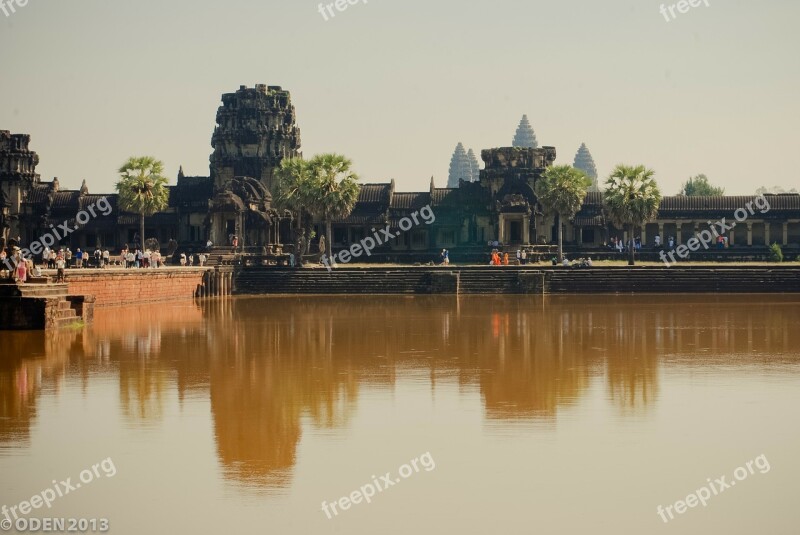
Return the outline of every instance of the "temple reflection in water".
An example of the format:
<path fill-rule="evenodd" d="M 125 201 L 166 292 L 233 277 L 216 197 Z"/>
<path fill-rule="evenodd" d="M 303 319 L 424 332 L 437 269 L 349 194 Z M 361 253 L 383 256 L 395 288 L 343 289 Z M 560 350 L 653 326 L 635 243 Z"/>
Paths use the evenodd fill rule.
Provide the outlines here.
<path fill-rule="evenodd" d="M 480 393 L 485 422 L 557 423 L 559 412 L 582 402 L 591 384 L 604 384 L 606 399 L 623 416 L 647 413 L 659 400 L 659 374 L 673 366 L 778 366 L 794 360 L 800 337 L 796 324 L 796 304 L 790 298 L 772 297 L 762 304 L 748 296 L 570 297 L 436 297 L 370 297 L 246 298 L 98 311 L 94 325 L 83 330 L 66 330 L 45 338 L 42 333 L 2 333 L 5 356 L 0 362 L 0 448 L 27 447 L 41 394 L 58 392 L 67 383 L 85 390 L 94 376 L 118 380 L 121 417 L 132 427 L 158 425 L 170 400 L 205 399 L 210 406 L 218 458 L 226 479 L 249 486 L 276 488 L 289 486 L 304 425 L 324 431 L 346 428 L 359 403 L 359 394 L 366 386 L 393 392 L 399 381 L 408 380 L 429 388 L 433 395 L 442 387 Z"/>

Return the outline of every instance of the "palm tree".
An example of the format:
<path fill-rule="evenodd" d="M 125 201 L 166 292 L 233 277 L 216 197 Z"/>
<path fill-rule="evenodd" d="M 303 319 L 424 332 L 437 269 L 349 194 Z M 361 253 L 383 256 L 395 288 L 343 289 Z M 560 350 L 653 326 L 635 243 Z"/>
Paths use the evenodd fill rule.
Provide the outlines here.
<path fill-rule="evenodd" d="M 311 171 L 311 191 L 314 199 L 310 211 L 321 218 L 325 222 L 326 232 L 326 257 L 332 258 L 332 223 L 334 219 L 347 217 L 352 211 L 357 201 L 360 189 L 357 182 L 358 176 L 351 169 L 352 162 L 344 156 L 336 154 L 322 154 L 314 157 L 309 163 Z"/>
<path fill-rule="evenodd" d="M 605 208 L 610 218 L 615 225 L 621 228 L 627 228 L 629 233 L 629 265 L 635 265 L 635 249 L 632 245 L 634 229 L 641 226 L 657 217 L 661 194 L 654 178 L 654 171 L 642 165 L 634 166 L 618 165 L 611 174 L 606 181 L 606 188 L 603 195 Z"/>
<path fill-rule="evenodd" d="M 145 239 L 145 218 L 165 209 L 168 205 L 169 199 L 169 191 L 167 187 L 167 178 L 163 177 L 164 166 L 162 162 L 150 156 L 131 157 L 119 168 L 120 179 L 115 186 L 119 196 L 119 205 L 122 210 L 140 214 L 140 242 L 143 250 Z"/>
<path fill-rule="evenodd" d="M 278 210 L 287 210 L 300 213 L 310 204 L 309 194 L 311 187 L 311 169 L 308 161 L 298 157 L 282 160 L 280 165 L 276 172 L 276 180 L 273 190 L 273 203 Z"/>
<path fill-rule="evenodd" d="M 297 214 L 297 228 L 303 227 L 304 214 L 310 213 L 314 203 L 313 193 L 312 174 L 309 162 L 301 158 L 283 159 L 276 173 L 276 181 L 273 187 L 273 205 L 280 210 L 286 210 Z"/>
<path fill-rule="evenodd" d="M 535 184 L 535 193 L 539 202 L 547 213 L 556 213 L 558 221 L 558 259 L 560 263 L 563 259 L 563 221 L 573 219 L 581 207 L 592 181 L 584 172 L 569 165 L 550 166 Z"/>

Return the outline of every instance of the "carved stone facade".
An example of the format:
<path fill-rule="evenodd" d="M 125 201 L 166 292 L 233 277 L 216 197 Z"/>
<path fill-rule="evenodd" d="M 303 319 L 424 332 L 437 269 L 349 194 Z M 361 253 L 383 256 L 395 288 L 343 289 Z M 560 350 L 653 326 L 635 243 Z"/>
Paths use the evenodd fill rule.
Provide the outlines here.
<path fill-rule="evenodd" d="M 537 233 L 537 228 L 543 228 L 542 212 L 537 210 L 537 201 L 534 192 L 535 183 L 556 159 L 556 151 L 554 147 L 531 148 L 507 147 L 481 151 L 486 168 L 481 172 L 481 185 L 491 193 L 494 203 L 493 222 L 497 230 L 495 239 L 502 243 L 538 243 L 538 236 L 545 236 L 542 232 Z"/>
<path fill-rule="evenodd" d="M 260 84 L 251 89 L 242 85 L 237 92 L 224 94 L 216 119 L 217 123 L 211 143 L 214 150 L 210 158 L 210 171 L 214 194 L 208 205 L 208 218 L 205 223 L 208 236 L 216 245 L 229 244 L 231 235 L 239 236 L 241 246 L 262 247 L 279 241 L 280 214 L 271 209 L 274 172 L 284 158 L 300 157 L 300 131 L 296 124 L 296 116 L 289 92 L 278 87 Z"/>
<path fill-rule="evenodd" d="M 39 162 L 39 158 L 37 154 L 29 149 L 30 135 L 24 134 L 13 134 L 5 130 L 0 130 L 0 238 L 5 243 L 6 239 L 10 238 L 14 239 L 21 235 L 23 227 L 32 222 L 26 220 L 22 207 L 22 203 L 40 178 L 35 169 Z"/>
<path fill-rule="evenodd" d="M 217 125 L 213 134 L 211 144 L 214 150 L 210 158 L 210 172 L 216 189 L 224 188 L 226 184 L 236 176 L 252 177 L 262 182 L 266 189 L 272 191 L 274 172 L 283 159 L 300 156 L 300 131 L 296 124 L 295 109 L 291 102 L 290 93 L 277 86 L 259 84 L 252 89 L 242 85 L 237 92 L 224 94 L 216 118 Z"/>

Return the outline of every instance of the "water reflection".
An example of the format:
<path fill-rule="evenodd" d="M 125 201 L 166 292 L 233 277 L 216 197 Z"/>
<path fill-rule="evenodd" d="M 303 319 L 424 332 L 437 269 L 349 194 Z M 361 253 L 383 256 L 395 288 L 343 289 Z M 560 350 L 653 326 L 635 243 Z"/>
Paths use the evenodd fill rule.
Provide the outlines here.
<path fill-rule="evenodd" d="M 556 422 L 561 409 L 581 403 L 593 381 L 605 382 L 608 400 L 625 416 L 650 410 L 658 400 L 660 369 L 700 366 L 778 366 L 795 361 L 800 334 L 796 302 L 789 296 L 556 297 L 501 297 L 335 297 L 244 299 L 100 310 L 92 327 L 45 337 L 39 333 L 3 333 L 0 366 L 0 447 L 26 447 L 36 418 L 37 398 L 44 392 L 58 392 L 66 380 L 84 390 L 93 378 L 118 379 L 122 417 L 131 427 L 159 424 L 173 392 L 181 404 L 190 396 L 209 400 L 219 462 L 227 479 L 253 487 L 277 488 L 289 485 L 304 424 L 308 422 L 320 429 L 346 429 L 366 385 L 392 391 L 401 378 L 429 384 L 429 389 L 452 388 L 479 392 L 488 422 Z"/>

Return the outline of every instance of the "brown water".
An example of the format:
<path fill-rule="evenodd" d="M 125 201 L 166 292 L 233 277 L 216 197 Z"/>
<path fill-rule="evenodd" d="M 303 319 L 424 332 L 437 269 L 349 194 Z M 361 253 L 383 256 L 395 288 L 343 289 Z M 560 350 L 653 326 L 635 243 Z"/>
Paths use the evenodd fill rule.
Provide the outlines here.
<path fill-rule="evenodd" d="M 40 333 L 0 333 L 0 505 L 13 506 L 82 471 L 110 458 L 89 483 L 25 516 L 107 518 L 113 534 L 509 533 L 621 534 L 664 533 L 792 534 L 800 532 L 796 513 L 800 475 L 800 296 L 673 296 L 477 297 L 363 297 L 241 298 L 230 301 L 188 302 L 98 311 L 94 326 L 47 336 Z M 769 461 L 733 487 L 665 523 L 656 512 L 703 486 L 760 456 Z M 388 474 L 400 482 L 330 518 L 320 508 Z M 410 476 L 398 478 L 401 466 L 427 453 Z"/>

